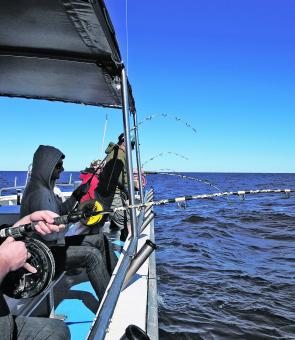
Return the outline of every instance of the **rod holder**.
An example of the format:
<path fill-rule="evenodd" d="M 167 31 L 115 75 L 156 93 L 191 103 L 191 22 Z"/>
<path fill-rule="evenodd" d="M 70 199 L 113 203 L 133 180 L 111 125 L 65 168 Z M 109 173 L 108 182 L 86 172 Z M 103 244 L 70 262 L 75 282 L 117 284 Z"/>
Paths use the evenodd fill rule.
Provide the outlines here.
<path fill-rule="evenodd" d="M 147 193 L 146 195 L 147 197 L 154 194 L 154 190 L 152 189 L 150 189 Z"/>
<path fill-rule="evenodd" d="M 150 340 L 150 338 L 142 329 L 137 326 L 132 324 L 133 325 L 130 325 L 126 328 L 125 333 L 120 339 L 121 340 Z"/>
<path fill-rule="evenodd" d="M 137 271 L 156 248 L 156 246 L 152 241 L 148 240 L 147 239 L 145 243 L 142 247 L 134 257 L 131 262 L 128 270 L 126 274 L 125 279 L 123 283 L 122 290 L 125 289 L 130 280 Z"/>
<path fill-rule="evenodd" d="M 146 202 L 148 202 L 152 201 L 153 197 L 153 194 L 149 195 L 147 195 L 146 200 Z"/>
<path fill-rule="evenodd" d="M 145 211 L 144 215 L 145 217 L 149 214 L 152 209 L 152 206 L 150 206 L 146 208 Z"/>
<path fill-rule="evenodd" d="M 154 214 L 152 211 L 145 219 L 141 227 L 141 234 L 144 230 L 152 220 L 154 218 Z"/>
<path fill-rule="evenodd" d="M 147 195 L 153 194 L 154 192 L 153 188 L 152 190 L 151 188 L 147 193 Z"/>

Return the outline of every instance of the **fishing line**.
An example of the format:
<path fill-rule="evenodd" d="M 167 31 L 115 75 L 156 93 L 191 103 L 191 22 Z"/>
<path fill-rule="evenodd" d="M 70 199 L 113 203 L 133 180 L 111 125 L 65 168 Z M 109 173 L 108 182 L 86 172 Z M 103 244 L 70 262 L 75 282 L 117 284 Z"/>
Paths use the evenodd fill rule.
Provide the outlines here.
<path fill-rule="evenodd" d="M 205 179 L 204 180 L 197 178 L 184 175 L 183 175 L 179 173 L 174 170 L 170 169 L 159 169 L 159 172 L 153 171 L 155 172 L 148 171 L 145 173 L 150 174 L 154 174 L 172 176 L 179 177 L 179 178 L 193 181 L 208 185 L 213 188 L 219 191 L 221 191 L 221 189 L 220 188 L 209 181 Z M 186 209 L 187 206 L 186 206 L 185 202 L 183 202 L 184 204 L 177 203 L 178 207 L 182 209 Z M 229 201 L 229 198 L 227 197 L 222 197 L 227 201 Z M 167 172 L 168 171 L 169 171 L 171 172 Z"/>
<path fill-rule="evenodd" d="M 106 132 L 108 120 L 108 116 L 106 113 L 106 117 L 105 122 L 103 135 L 101 147 L 101 154 L 103 154 L 104 149 L 104 145 Z"/>
<path fill-rule="evenodd" d="M 128 0 L 126 0 L 125 3 L 125 24 L 126 42 L 126 58 L 127 70 L 127 74 L 128 76 L 129 64 L 129 40 L 128 23 Z"/>
<path fill-rule="evenodd" d="M 166 154 L 175 155 L 183 159 L 188 160 L 189 160 L 189 158 L 185 156 L 175 152 L 169 151 L 165 152 L 163 152 L 156 155 L 152 157 L 148 160 L 143 163 L 142 166 L 142 167 L 151 161 L 158 157 L 160 157 Z"/>
<path fill-rule="evenodd" d="M 155 174 L 173 176 L 178 177 L 180 178 L 198 182 L 208 185 L 219 191 L 221 191 L 221 188 L 213 184 L 213 183 L 206 179 L 203 180 L 199 178 L 183 175 L 178 172 L 171 169 L 159 169 L 158 173 L 157 171 L 154 172 L 148 171 L 147 174 Z M 170 172 L 167 172 L 168 171 Z"/>

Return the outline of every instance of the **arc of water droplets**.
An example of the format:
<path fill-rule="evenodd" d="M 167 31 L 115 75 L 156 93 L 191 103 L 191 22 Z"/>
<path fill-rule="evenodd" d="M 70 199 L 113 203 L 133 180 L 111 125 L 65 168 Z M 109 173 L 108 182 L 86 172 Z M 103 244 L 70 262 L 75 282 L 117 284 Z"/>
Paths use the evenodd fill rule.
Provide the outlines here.
<path fill-rule="evenodd" d="M 186 127 L 191 129 L 194 133 L 197 133 L 197 130 L 189 123 L 183 120 L 183 119 L 176 116 L 171 115 L 164 113 L 160 114 L 155 114 L 148 116 L 146 116 L 143 120 L 138 123 L 138 126 L 145 122 L 146 121 L 150 121 L 154 119 L 155 118 L 161 117 L 166 118 L 172 119 L 178 122 L 182 122 Z"/>
<path fill-rule="evenodd" d="M 166 154 L 170 154 L 175 155 L 186 160 L 189 160 L 189 158 L 185 156 L 175 152 L 169 151 L 165 152 L 162 152 L 152 157 L 146 161 L 142 164 L 142 167 L 148 163 L 156 158 L 160 157 Z"/>

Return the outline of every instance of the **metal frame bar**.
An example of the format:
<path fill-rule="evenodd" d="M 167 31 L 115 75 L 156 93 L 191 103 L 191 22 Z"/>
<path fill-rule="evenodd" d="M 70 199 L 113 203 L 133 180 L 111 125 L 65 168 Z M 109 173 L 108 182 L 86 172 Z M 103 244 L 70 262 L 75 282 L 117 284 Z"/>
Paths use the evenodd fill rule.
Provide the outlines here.
<path fill-rule="evenodd" d="M 0 189 L 0 196 L 3 197 L 1 196 L 6 197 L 3 195 L 2 194 L 3 191 L 14 190 L 20 190 L 18 189 L 24 190 L 25 188 L 25 186 L 14 186 L 12 187 L 4 187 Z"/>
<path fill-rule="evenodd" d="M 77 53 L 73 52 L 69 53 L 65 52 L 61 53 L 53 52 L 46 50 L 40 49 L 24 48 L 10 47 L 0 46 L 0 56 L 13 57 L 29 58 L 42 59 L 47 59 L 63 61 L 69 61 L 83 63 L 96 64 L 102 66 L 102 65 L 107 66 L 113 66 L 113 61 L 108 54 L 95 55 L 95 56 L 87 54 Z M 118 69 L 116 66 L 116 70 Z"/>
<path fill-rule="evenodd" d="M 137 120 L 137 114 L 135 110 L 133 113 L 134 132 L 135 136 L 135 147 L 136 153 L 137 167 L 139 184 L 140 200 L 143 205 L 144 201 L 144 195 L 142 182 L 141 173 L 142 173 L 141 160 L 140 154 L 139 143 L 138 127 Z"/>
<path fill-rule="evenodd" d="M 132 238 L 128 248 L 124 257 L 121 263 L 117 273 L 108 291 L 105 299 L 98 314 L 87 338 L 87 340 L 102 340 L 104 339 L 110 322 L 118 299 L 120 293 L 122 288 L 125 277 L 130 265 L 134 253 L 137 249 L 137 238 Z"/>
<path fill-rule="evenodd" d="M 107 331 L 110 322 L 120 293 L 128 270 L 132 259 L 137 250 L 138 236 L 136 212 L 135 208 L 130 209 L 131 225 L 132 231 L 131 240 L 115 277 L 110 287 L 88 335 L 87 340 L 103 340 Z M 132 152 L 130 136 L 129 114 L 128 95 L 128 88 L 126 72 L 123 67 L 121 73 L 122 92 L 123 114 L 124 131 L 126 152 L 126 165 L 128 184 L 129 196 L 130 204 L 134 205 L 135 201 L 134 180 L 133 176 L 132 157 Z M 138 219 L 138 223 L 143 222 L 144 211 L 142 211 Z"/>
<path fill-rule="evenodd" d="M 49 318 L 55 318 L 55 310 L 54 295 L 52 289 L 47 296 L 47 301 L 49 313 Z"/>
<path fill-rule="evenodd" d="M 62 272 L 50 285 L 49 287 L 36 297 L 32 298 L 32 300 L 22 308 L 20 314 L 18 315 L 26 316 L 30 316 L 37 307 L 47 298 L 49 294 L 52 294 L 52 296 L 49 298 L 54 300 L 53 295 L 53 291 L 55 287 L 61 280 L 64 276 L 65 272 Z M 52 312 L 52 308 L 49 312 L 50 313 Z M 54 307 L 54 301 L 53 303 L 53 309 Z"/>
<path fill-rule="evenodd" d="M 116 305 L 118 299 L 122 289 L 125 278 L 130 266 L 133 257 L 137 250 L 138 237 L 132 237 L 129 245 L 115 277 L 109 289 L 101 307 L 97 314 L 93 324 L 87 337 L 87 340 L 102 340 L 104 339 Z M 144 210 L 142 210 L 138 217 L 138 225 L 141 226 L 143 222 L 144 218 Z"/>
<path fill-rule="evenodd" d="M 123 66 L 121 71 L 122 97 L 122 102 L 124 131 L 125 143 L 126 161 L 127 179 L 128 183 L 129 199 L 129 204 L 134 205 L 135 203 L 135 198 L 134 181 L 132 161 L 132 153 L 130 133 L 129 114 L 128 90 L 128 85 L 126 72 Z M 136 227 L 136 212 L 135 208 L 130 209 L 131 225 L 132 234 L 135 239 L 139 235 Z"/>
<path fill-rule="evenodd" d="M 149 268 L 148 291 L 148 306 L 149 306 L 147 318 L 147 333 L 150 339 L 157 340 L 159 339 L 158 326 L 158 312 L 157 289 L 157 285 L 156 262 L 156 255 L 154 251 L 150 256 Z M 151 241 L 153 242 L 155 241 L 154 232 L 154 221 L 151 221 L 150 224 L 151 235 L 150 236 Z"/>

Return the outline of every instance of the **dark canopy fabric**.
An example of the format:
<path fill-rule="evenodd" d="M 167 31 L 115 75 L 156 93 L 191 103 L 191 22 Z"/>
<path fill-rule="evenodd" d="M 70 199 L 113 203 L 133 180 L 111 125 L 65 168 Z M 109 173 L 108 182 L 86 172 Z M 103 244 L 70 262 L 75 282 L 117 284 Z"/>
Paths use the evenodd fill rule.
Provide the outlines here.
<path fill-rule="evenodd" d="M 120 108 L 122 105 L 120 83 L 120 77 L 122 65 L 121 58 L 113 27 L 103 0 L 0 0 L 0 96 L 35 98 L 80 103 L 92 105 Z M 129 102 L 131 110 L 135 108 L 130 85 L 129 88 Z"/>

